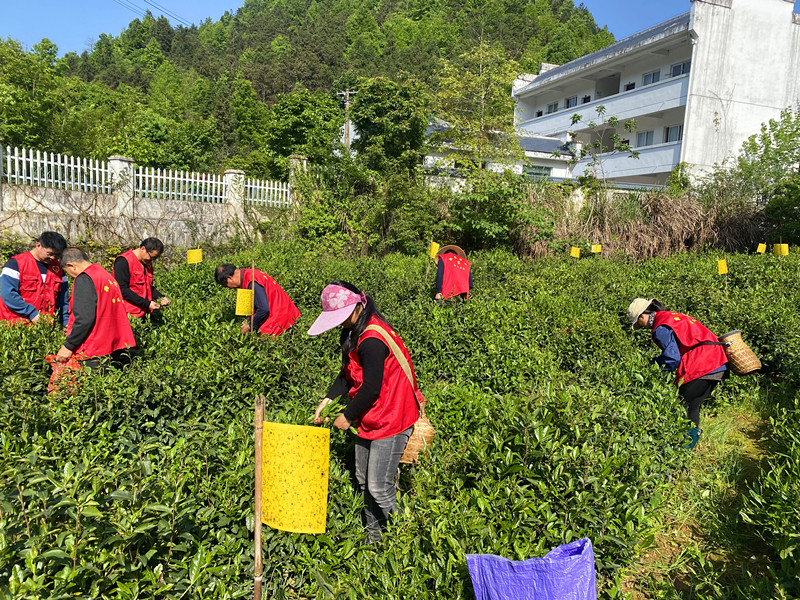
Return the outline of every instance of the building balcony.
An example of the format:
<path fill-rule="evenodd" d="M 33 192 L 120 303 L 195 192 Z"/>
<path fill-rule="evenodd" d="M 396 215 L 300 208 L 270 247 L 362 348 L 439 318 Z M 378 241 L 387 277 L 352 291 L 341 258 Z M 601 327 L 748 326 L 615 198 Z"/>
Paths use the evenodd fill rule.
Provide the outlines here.
<path fill-rule="evenodd" d="M 597 156 L 603 166 L 598 165 L 593 168 L 598 178 L 615 179 L 649 176 L 671 172 L 675 165 L 680 163 L 682 142 L 670 142 L 636 149 L 639 153 L 639 159 L 632 158 L 630 153 L 608 153 Z M 573 168 L 573 176 L 585 175 L 590 158 L 586 158 L 576 164 Z"/>
<path fill-rule="evenodd" d="M 592 102 L 569 108 L 565 108 L 553 113 L 519 122 L 517 126 L 521 132 L 547 136 L 561 135 L 568 131 L 585 129 L 585 124 L 598 121 L 597 106 L 605 106 L 605 117 L 616 116 L 621 122 L 646 115 L 657 115 L 671 109 L 684 107 L 687 102 L 689 74 L 665 79 L 657 83 L 598 99 Z M 572 125 L 572 117 L 576 114 L 582 117 L 580 123 Z"/>

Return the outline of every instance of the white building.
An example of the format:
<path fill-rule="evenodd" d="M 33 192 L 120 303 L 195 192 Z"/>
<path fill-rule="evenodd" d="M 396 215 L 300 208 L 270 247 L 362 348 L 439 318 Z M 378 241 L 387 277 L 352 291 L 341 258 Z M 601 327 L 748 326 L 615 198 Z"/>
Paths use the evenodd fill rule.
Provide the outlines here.
<path fill-rule="evenodd" d="M 515 120 L 521 135 L 555 136 L 567 140 L 570 130 L 578 133 L 578 141 L 587 143 L 598 130 L 587 127 L 589 122 L 599 123 L 596 107 L 604 105 L 606 117 L 615 116 L 622 122 L 634 118 L 637 130 L 631 134 L 618 127 L 616 132 L 639 152 L 638 160 L 628 154 L 611 153 L 602 157 L 605 176 L 618 182 L 662 184 L 676 164 L 685 161 L 696 175 L 737 154 L 743 142 L 787 107 L 796 108 L 800 99 L 800 15 L 794 14 L 794 0 L 692 0 L 689 12 L 564 65 L 543 65 L 541 74 L 520 76 L 511 92 L 516 101 Z M 583 175 L 587 159 L 573 166 L 572 175 Z M 582 120 L 573 126 L 572 116 L 581 114 Z"/>

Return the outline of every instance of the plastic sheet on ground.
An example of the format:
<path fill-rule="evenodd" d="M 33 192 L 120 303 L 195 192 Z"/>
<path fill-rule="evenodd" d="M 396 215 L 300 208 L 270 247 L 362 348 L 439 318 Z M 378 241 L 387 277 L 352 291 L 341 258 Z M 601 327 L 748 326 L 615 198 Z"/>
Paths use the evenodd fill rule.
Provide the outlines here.
<path fill-rule="evenodd" d="M 597 600 L 593 547 L 591 541 L 587 538 L 557 547 L 542 558 L 534 558 L 523 561 L 515 561 L 495 555 L 472 554 L 466 557 L 470 575 L 474 588 L 476 600 Z"/>

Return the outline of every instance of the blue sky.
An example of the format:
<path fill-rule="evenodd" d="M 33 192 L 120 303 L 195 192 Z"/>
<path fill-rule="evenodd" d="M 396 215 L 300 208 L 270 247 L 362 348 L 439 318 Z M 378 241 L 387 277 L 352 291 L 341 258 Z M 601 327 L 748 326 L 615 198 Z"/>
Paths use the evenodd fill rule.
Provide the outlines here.
<path fill-rule="evenodd" d="M 5 0 L 0 17 L 0 38 L 13 38 L 29 49 L 46 36 L 59 47 L 59 56 L 69 51 L 83 52 L 101 32 L 117 36 L 133 19 L 148 9 L 156 16 L 164 13 L 176 27 L 182 20 L 188 23 L 198 24 L 209 17 L 217 21 L 226 10 L 233 12 L 242 5 L 242 0 L 27 0 Z M 691 0 L 582 0 L 586 7 L 591 11 L 599 25 L 607 25 L 613 34 L 620 39 L 688 11 Z M 165 9 L 177 17 L 170 17 L 161 8 Z M 800 0 L 797 0 L 796 11 L 800 12 Z"/>

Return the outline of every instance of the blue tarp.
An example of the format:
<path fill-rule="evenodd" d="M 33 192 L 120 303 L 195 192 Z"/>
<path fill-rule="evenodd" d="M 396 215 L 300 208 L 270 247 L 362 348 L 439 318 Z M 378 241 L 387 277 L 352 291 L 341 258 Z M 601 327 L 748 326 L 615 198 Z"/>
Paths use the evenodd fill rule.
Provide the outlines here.
<path fill-rule="evenodd" d="M 543 558 L 534 558 L 523 561 L 514 561 L 495 555 L 472 554 L 466 556 L 469 571 L 475 593 L 476 600 L 597 600 L 593 550 L 591 542 L 587 537 L 555 548 Z"/>

